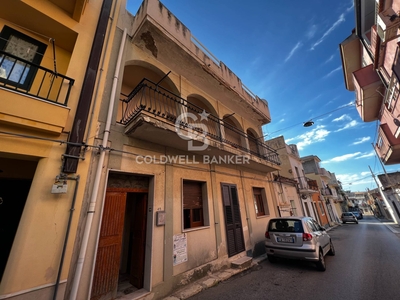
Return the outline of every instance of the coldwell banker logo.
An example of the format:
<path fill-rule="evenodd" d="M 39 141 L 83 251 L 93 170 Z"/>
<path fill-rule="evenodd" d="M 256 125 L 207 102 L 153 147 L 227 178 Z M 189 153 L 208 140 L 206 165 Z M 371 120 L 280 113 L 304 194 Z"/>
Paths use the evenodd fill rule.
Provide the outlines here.
<path fill-rule="evenodd" d="M 200 118 L 193 113 L 187 112 L 180 114 L 177 118 L 175 124 L 175 128 L 178 135 L 183 139 L 188 141 L 188 151 L 202 151 L 206 150 L 209 145 L 209 140 L 205 137 L 208 131 L 208 127 L 200 121 L 208 121 L 209 114 L 203 109 L 203 112 L 198 114 Z M 187 124 L 186 130 L 182 131 L 181 124 Z M 203 144 L 198 146 L 194 145 L 194 140 Z"/>

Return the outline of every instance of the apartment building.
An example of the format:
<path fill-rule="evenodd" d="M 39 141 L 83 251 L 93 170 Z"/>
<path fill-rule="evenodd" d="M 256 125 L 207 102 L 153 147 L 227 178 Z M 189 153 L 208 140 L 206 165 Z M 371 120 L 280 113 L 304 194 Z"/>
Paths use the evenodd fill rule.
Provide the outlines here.
<path fill-rule="evenodd" d="M 94 145 L 99 145 L 92 153 L 83 206 L 88 210 L 80 215 L 78 229 L 80 233 L 75 242 L 73 262 L 66 285 L 69 299 L 112 299 L 125 294 L 132 298 L 151 297 L 159 300 L 182 286 L 210 273 L 230 266 L 232 262 L 250 261 L 252 257 L 265 253 L 264 234 L 268 220 L 278 215 L 273 188 L 274 181 L 272 173 L 280 169 L 280 160 L 277 152 L 263 142 L 262 126 L 272 121 L 267 101 L 253 94 L 225 64 L 210 53 L 182 22 L 158 0 L 145 0 L 133 15 L 125 9 L 125 1 L 114 1 L 119 13 L 115 19 L 114 38 L 109 40 L 110 60 L 103 68 L 105 81 L 92 105 L 96 106 L 92 127 L 96 129 Z M 77 160 L 72 157 L 64 167 L 64 172 L 73 172 Z M 72 145 L 69 153 L 76 151 Z"/>
<path fill-rule="evenodd" d="M 276 198 L 278 202 L 278 206 L 281 216 L 300 215 L 304 215 L 312 217 L 317 220 L 318 219 L 313 198 L 313 194 L 320 194 L 316 180 L 306 177 L 297 147 L 295 144 L 287 145 L 283 136 L 280 136 L 266 141 L 266 144 L 270 146 L 278 152 L 281 163 L 281 169 L 274 174 L 275 182 L 275 187 Z"/>
<path fill-rule="evenodd" d="M 374 143 L 375 151 L 385 165 L 400 164 L 400 141 L 399 137 L 400 131 L 399 127 L 400 123 L 399 119 L 400 109 L 398 104 L 399 92 L 400 66 L 398 59 L 399 49 L 398 45 L 399 39 L 400 13 L 400 1 L 369 0 L 363 1 L 355 0 L 354 4 L 356 20 L 355 28 L 349 37 L 340 44 L 340 49 L 346 90 L 355 91 L 356 101 L 356 106 L 361 118 L 365 122 L 379 122 L 379 127 L 377 139 Z"/>
<path fill-rule="evenodd" d="M 301 157 L 302 163 L 306 176 L 316 181 L 320 192 L 317 196 L 317 194 L 313 195 L 313 198 L 320 223 L 324 226 L 330 226 L 336 223 L 340 223 L 339 215 L 337 211 L 334 203 L 334 199 L 338 199 L 336 189 L 329 186 L 329 182 L 331 179 L 330 173 L 324 168 L 319 167 L 321 161 L 318 156 L 314 155 Z"/>
<path fill-rule="evenodd" d="M 48 0 L 34 1 L 23 0 L 19 1 L 2 1 L 0 12 L 0 197 L 0 231 L 2 242 L 0 258 L 0 299 L 63 299 L 75 240 L 91 153 L 81 152 L 68 156 L 67 145 L 93 145 L 94 127 L 78 140 L 71 142 L 70 137 L 79 131 L 86 129 L 85 120 L 76 118 L 87 98 L 91 98 L 94 77 L 97 71 L 98 51 L 102 46 L 111 11 L 110 1 L 97 1 L 75 0 Z M 70 174 L 62 172 L 68 157 L 80 160 L 79 168 Z"/>

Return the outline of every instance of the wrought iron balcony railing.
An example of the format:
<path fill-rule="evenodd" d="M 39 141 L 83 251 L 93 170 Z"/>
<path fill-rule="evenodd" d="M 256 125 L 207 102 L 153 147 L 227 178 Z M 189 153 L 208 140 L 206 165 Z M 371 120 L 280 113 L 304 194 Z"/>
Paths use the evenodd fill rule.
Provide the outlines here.
<path fill-rule="evenodd" d="M 67 104 L 71 88 L 75 80 L 55 72 L 49 69 L 40 66 L 1 50 L 0 51 L 0 87 L 13 91 L 56 103 L 66 106 Z"/>
<path fill-rule="evenodd" d="M 332 190 L 329 188 L 321 188 L 321 194 L 325 196 L 333 196 Z"/>
<path fill-rule="evenodd" d="M 121 111 L 122 115 L 119 122 L 124 125 L 128 124 L 142 112 L 146 112 L 163 119 L 178 129 L 181 128 L 203 135 L 212 140 L 228 144 L 233 147 L 261 158 L 280 166 L 279 154 L 273 149 L 258 139 L 245 133 L 234 126 L 227 121 L 207 112 L 202 108 L 178 96 L 147 79 L 143 79 L 132 91 L 129 95 L 122 95 L 122 107 Z"/>
<path fill-rule="evenodd" d="M 299 183 L 299 188 L 302 190 L 313 190 L 317 191 L 319 190 L 318 185 L 316 180 L 312 180 L 312 179 L 302 176 L 303 177 L 298 177 L 297 179 Z"/>

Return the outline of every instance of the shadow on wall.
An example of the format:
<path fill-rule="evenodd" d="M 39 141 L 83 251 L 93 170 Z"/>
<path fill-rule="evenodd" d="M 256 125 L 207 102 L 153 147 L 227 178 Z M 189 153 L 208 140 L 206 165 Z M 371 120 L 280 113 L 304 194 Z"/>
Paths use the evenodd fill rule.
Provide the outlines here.
<path fill-rule="evenodd" d="M 257 243 L 254 248 L 253 252 L 252 257 L 257 257 L 266 253 L 265 246 L 265 245 L 264 241 L 261 241 Z"/>

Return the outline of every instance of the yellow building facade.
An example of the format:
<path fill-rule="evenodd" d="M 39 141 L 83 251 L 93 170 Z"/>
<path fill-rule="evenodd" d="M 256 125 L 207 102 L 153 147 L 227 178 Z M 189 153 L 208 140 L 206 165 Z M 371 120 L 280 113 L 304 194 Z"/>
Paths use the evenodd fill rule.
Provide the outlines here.
<path fill-rule="evenodd" d="M 62 171 L 68 155 L 66 149 L 72 135 L 71 131 L 81 120 L 75 120 L 78 111 L 83 102 L 81 92 L 86 86 L 87 96 L 95 92 L 94 79 L 97 75 L 98 48 L 102 51 L 110 16 L 116 11 L 111 8 L 112 1 L 62 0 L 23 0 L 19 1 L 1 1 L 0 20 L 0 204 L 1 247 L 0 268 L 1 274 L 0 299 L 63 299 L 81 210 L 91 151 L 83 151 L 69 158 L 81 161 L 74 172 L 66 173 Z M 95 128 L 84 125 L 86 133 L 75 143 L 92 145 Z M 90 62 L 94 71 L 87 69 Z"/>

